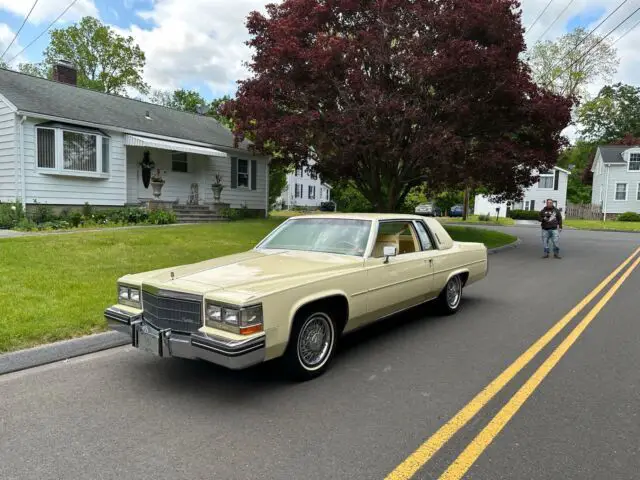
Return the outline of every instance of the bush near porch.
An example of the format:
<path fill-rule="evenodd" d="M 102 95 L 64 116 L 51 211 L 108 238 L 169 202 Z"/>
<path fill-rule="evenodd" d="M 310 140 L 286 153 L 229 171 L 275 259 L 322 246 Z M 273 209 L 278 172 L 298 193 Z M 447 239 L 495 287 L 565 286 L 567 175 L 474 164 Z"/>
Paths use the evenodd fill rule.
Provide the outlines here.
<path fill-rule="evenodd" d="M 0 240 L 0 276 L 7 280 L 0 292 L 0 352 L 4 352 L 106 330 L 106 323 L 102 316 L 104 309 L 116 301 L 116 279 L 125 274 L 196 262 L 211 258 L 249 250 L 286 218 L 275 218 L 210 224 L 106 230 L 68 235 L 42 235 Z M 498 232 L 472 228 L 446 226 L 455 240 L 481 241 L 490 247 L 514 242 L 515 237 Z"/>

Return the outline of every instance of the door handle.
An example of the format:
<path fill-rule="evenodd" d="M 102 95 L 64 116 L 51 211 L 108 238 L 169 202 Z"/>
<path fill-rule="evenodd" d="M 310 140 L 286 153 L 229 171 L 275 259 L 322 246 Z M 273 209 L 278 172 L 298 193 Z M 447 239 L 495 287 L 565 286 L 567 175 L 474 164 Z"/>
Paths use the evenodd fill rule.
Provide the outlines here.
<path fill-rule="evenodd" d="M 428 262 L 429 262 L 429 266 L 433 266 L 433 259 L 429 259 Z"/>

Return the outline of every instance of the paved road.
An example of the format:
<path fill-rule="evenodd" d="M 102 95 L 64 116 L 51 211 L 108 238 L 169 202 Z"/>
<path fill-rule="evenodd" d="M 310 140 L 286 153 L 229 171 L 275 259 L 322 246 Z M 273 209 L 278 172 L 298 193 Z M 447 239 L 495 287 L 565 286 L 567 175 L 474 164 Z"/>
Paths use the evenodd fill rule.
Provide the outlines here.
<path fill-rule="evenodd" d="M 440 318 L 423 309 L 395 318 L 348 338 L 329 374 L 311 382 L 293 385 L 282 381 L 270 365 L 235 373 L 204 364 L 175 360 L 158 360 L 127 347 L 0 377 L 0 479 L 229 479 L 383 479 L 596 286 L 640 245 L 640 234 L 565 231 L 562 238 L 564 260 L 541 260 L 537 229 L 511 228 L 524 241 L 519 248 L 492 255 L 488 279 L 465 290 L 464 308 L 454 317 Z M 471 479 L 637 479 L 640 471 L 640 362 L 639 267 L 623 284 L 582 335 L 466 473 Z M 565 337 L 554 340 L 425 465 L 421 465 L 413 478 L 438 478 Z M 598 298 L 568 326 L 575 327 Z"/>

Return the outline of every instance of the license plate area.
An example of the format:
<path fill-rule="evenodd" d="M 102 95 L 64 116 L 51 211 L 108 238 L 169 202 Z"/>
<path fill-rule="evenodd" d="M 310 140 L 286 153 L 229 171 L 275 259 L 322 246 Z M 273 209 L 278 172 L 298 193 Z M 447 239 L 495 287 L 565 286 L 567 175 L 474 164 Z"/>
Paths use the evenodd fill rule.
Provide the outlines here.
<path fill-rule="evenodd" d="M 162 343 L 161 332 L 157 329 L 147 324 L 138 325 L 137 332 L 138 348 L 156 356 L 162 356 Z"/>

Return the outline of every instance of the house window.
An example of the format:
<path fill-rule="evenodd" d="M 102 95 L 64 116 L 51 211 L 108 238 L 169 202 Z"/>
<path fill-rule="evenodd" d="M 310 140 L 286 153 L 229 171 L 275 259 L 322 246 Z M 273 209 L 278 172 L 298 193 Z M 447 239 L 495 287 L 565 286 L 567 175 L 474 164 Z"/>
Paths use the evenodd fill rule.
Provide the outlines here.
<path fill-rule="evenodd" d="M 615 200 L 618 201 L 626 201 L 627 199 L 627 184 L 625 183 L 616 183 L 615 188 Z"/>
<path fill-rule="evenodd" d="M 302 196 L 302 185 L 296 183 L 295 186 L 295 198 L 301 198 Z"/>
<path fill-rule="evenodd" d="M 530 209 L 532 212 L 535 208 L 535 200 L 531 200 L 530 205 Z"/>
<path fill-rule="evenodd" d="M 64 158 L 63 168 L 66 170 L 89 172 L 97 172 L 97 140 L 95 135 L 92 135 L 67 131 L 63 131 L 63 160 Z"/>
<path fill-rule="evenodd" d="M 315 186 L 308 186 L 308 198 L 311 199 L 315 199 Z"/>
<path fill-rule="evenodd" d="M 36 127 L 36 139 L 37 165 L 39 169 L 62 173 L 66 171 L 80 173 L 89 173 L 100 174 L 109 172 L 110 164 L 110 149 L 109 138 L 102 135 L 69 129 L 59 128 Z"/>
<path fill-rule="evenodd" d="M 554 187 L 554 175 L 552 174 L 541 174 L 539 180 L 539 188 L 542 189 L 553 189 Z"/>
<path fill-rule="evenodd" d="M 630 154 L 629 167 L 629 171 L 640 171 L 640 153 L 632 153 Z"/>
<path fill-rule="evenodd" d="M 249 188 L 249 161 L 242 159 L 238 159 L 238 164 L 237 183 L 238 187 L 244 187 Z"/>
<path fill-rule="evenodd" d="M 637 185 L 637 196 L 636 200 L 640 201 L 640 181 Z"/>
<path fill-rule="evenodd" d="M 56 165 L 55 156 L 56 158 L 55 145 L 55 130 L 51 129 L 37 128 L 37 143 L 38 155 L 37 162 L 38 168 L 42 168 L 55 169 Z"/>
<path fill-rule="evenodd" d="M 295 171 L 295 176 L 298 177 L 303 177 L 303 173 L 302 168 L 296 168 Z"/>
<path fill-rule="evenodd" d="M 188 162 L 186 153 L 181 152 L 179 153 L 172 153 L 172 171 L 177 172 L 188 173 Z"/>

